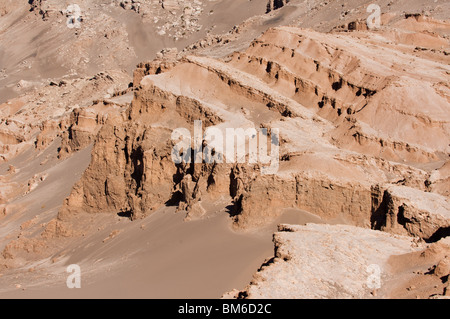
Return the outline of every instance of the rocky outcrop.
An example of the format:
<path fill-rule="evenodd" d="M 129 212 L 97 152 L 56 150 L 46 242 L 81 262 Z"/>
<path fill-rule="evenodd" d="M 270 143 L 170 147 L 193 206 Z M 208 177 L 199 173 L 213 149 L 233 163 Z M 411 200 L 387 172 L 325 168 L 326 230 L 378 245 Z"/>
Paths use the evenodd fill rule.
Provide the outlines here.
<path fill-rule="evenodd" d="M 236 206 L 235 222 L 242 227 L 262 226 L 266 223 L 281 215 L 283 208 L 296 208 L 311 212 L 327 220 L 342 218 L 346 219 L 349 223 L 363 227 L 369 227 L 371 198 L 370 189 L 367 185 L 360 185 L 353 183 L 343 183 L 320 174 L 311 174 L 305 173 L 293 174 L 289 177 L 269 176 L 260 176 L 258 172 L 249 173 L 237 168 L 233 175 L 236 179 L 235 184 L 241 186 L 237 188 L 235 200 Z"/>
<path fill-rule="evenodd" d="M 156 59 L 145 63 L 139 63 L 133 73 L 133 86 L 138 87 L 145 76 L 154 74 L 158 74 L 163 73 L 169 70 L 175 66 L 178 59 L 178 50 L 175 48 L 167 48 L 159 52 Z"/>
<path fill-rule="evenodd" d="M 30 11 L 33 11 L 41 15 L 44 20 L 48 19 L 50 15 L 54 15 L 63 9 L 63 5 L 60 4 L 60 2 L 53 0 L 30 0 L 28 2 L 30 6 Z"/>
<path fill-rule="evenodd" d="M 378 297 L 377 291 L 384 286 L 389 277 L 388 259 L 393 255 L 399 255 L 417 251 L 421 248 L 416 246 L 409 237 L 398 237 L 382 232 L 341 225 L 323 225 L 309 224 L 305 226 L 280 225 L 278 232 L 274 233 L 275 256 L 264 263 L 255 275 L 251 283 L 242 292 L 235 291 L 224 296 L 227 297 L 255 299 L 262 298 L 289 299 L 308 299 L 313 298 L 340 299 L 355 298 L 360 299 Z"/>
<path fill-rule="evenodd" d="M 203 214 L 203 204 L 220 196 L 228 197 L 235 204 L 230 213 L 236 226 L 247 228 L 262 226 L 277 218 L 284 208 L 300 208 L 328 220 L 340 219 L 365 228 L 394 229 L 382 221 L 383 193 L 394 184 L 416 189 L 419 194 L 441 197 L 431 193 L 430 173 L 420 168 L 425 163 L 431 164 L 440 160 L 448 145 L 432 136 L 447 136 L 448 117 L 441 113 L 446 99 L 430 87 L 440 81 L 441 71 L 437 69 L 417 69 L 418 74 L 427 74 L 426 96 L 435 102 L 424 114 L 413 115 L 410 108 L 419 108 L 421 98 L 415 102 L 406 95 L 410 83 L 418 83 L 418 77 L 386 66 L 385 61 L 377 56 L 381 52 L 367 53 L 364 42 L 350 34 L 343 41 L 343 37 L 292 28 L 277 28 L 268 31 L 243 52 L 233 54 L 226 62 L 205 57 L 189 56 L 180 59 L 175 50 L 164 50 L 155 61 L 139 65 L 134 77 L 135 96 L 126 114 L 108 118 L 96 138 L 91 165 L 66 202 L 61 215 L 73 211 L 128 213 L 133 219 L 146 216 L 159 207 L 169 203 L 195 216 Z M 226 128 L 280 128 L 280 144 L 279 168 L 271 175 L 262 174 L 264 165 L 245 163 L 197 163 L 175 164 L 170 157 L 174 143 L 170 137 L 175 128 L 187 128 L 192 132 L 196 120 L 202 121 L 203 129 L 214 126 L 225 134 Z M 447 227 L 448 215 L 433 221 L 428 217 L 421 220 L 412 217 L 401 233 L 428 239 L 441 227 Z M 391 125 L 391 118 L 413 125 L 400 130 Z M 348 41 L 358 48 L 350 52 L 346 48 Z M 397 63 L 405 63 L 414 57 L 403 56 Z M 405 101 L 393 96 L 402 92 Z M 441 65 L 437 62 L 423 61 L 428 65 Z M 191 74 L 189 80 L 184 79 L 184 74 Z M 399 164 L 406 160 L 414 165 Z M 419 128 L 423 134 L 413 134 Z"/>
<path fill-rule="evenodd" d="M 10 65 L 0 70 L 1 98 L 14 93 L 22 96 L 0 105 L 0 156 L 5 162 L 20 154 L 13 162 L 0 165 L 0 217 L 2 230 L 0 268 L 23 266 L 28 258 L 36 260 L 44 256 L 53 262 L 78 253 L 78 247 L 110 247 L 130 234 L 128 240 L 154 222 L 153 218 L 132 224 L 121 218 L 142 219 L 154 213 L 163 219 L 176 209 L 158 209 L 173 205 L 186 221 L 206 219 L 183 227 L 203 225 L 222 214 L 228 214 L 236 231 L 258 229 L 257 236 L 285 218 L 309 216 L 315 222 L 346 225 L 281 226 L 275 236 L 275 256 L 263 265 L 251 284 L 234 298 L 363 298 L 390 295 L 392 282 L 409 277 L 413 281 L 399 288 L 411 298 L 415 289 L 420 297 L 448 295 L 448 245 L 442 244 L 449 236 L 450 133 L 448 43 L 449 23 L 429 17 L 429 13 L 404 15 L 404 7 L 414 11 L 419 2 L 402 0 L 381 6 L 384 11 L 399 8 L 382 16 L 382 27 L 368 31 L 366 4 L 360 3 L 353 9 L 338 1 L 269 1 L 267 7 L 264 1 L 155 1 L 115 0 L 106 5 L 80 0 L 82 27 L 71 29 L 71 12 L 62 1 L 44 0 L 24 2 L 22 9 L 11 12 L 10 2 L 2 1 L 0 15 L 6 14 L 1 35 L 1 58 Z M 191 142 L 183 147 L 184 163 L 174 162 L 180 129 L 191 133 Z M 132 79 L 126 71 L 98 72 L 109 68 L 130 70 L 137 61 L 154 55 L 157 59 L 138 64 Z M 223 138 L 229 132 L 242 156 L 234 161 L 234 151 Z M 214 36 L 257 11 L 261 15 L 245 20 L 226 34 Z M 33 48 L 10 46 L 21 34 L 24 43 L 33 43 Z M 424 292 L 421 279 L 427 282 L 434 292 Z M 209 140 L 205 130 L 216 132 L 217 139 Z M 441 0 L 436 0 L 436 12 L 447 5 Z M 249 145 L 257 141 L 260 147 L 255 154 Z M 413 260 L 419 268 L 404 267 Z M 28 7 L 34 12 L 23 18 Z M 281 23 L 292 27 L 275 27 Z"/>
<path fill-rule="evenodd" d="M 136 13 L 140 13 L 141 1 L 133 0 L 123 0 L 125 1 L 120 1 L 120 6 L 125 9 L 135 11 Z"/>
<path fill-rule="evenodd" d="M 441 136 L 443 142 L 448 123 L 442 112 L 448 103 L 446 98 L 434 88 L 441 82 L 439 72 L 430 72 L 430 69 L 417 68 L 415 74 L 403 78 L 403 71 L 385 64 L 383 49 L 372 51 L 372 60 L 366 60 L 366 51 L 357 49 L 350 52 L 345 48 L 345 44 L 330 34 L 325 35 L 293 28 L 278 28 L 267 32 L 244 53 L 234 54 L 232 65 L 252 73 L 304 106 L 311 108 L 319 115 L 335 123 L 338 127 L 347 126 L 345 133 L 349 134 L 348 138 L 337 132 L 331 137 L 338 141 L 340 147 L 353 146 L 355 138 L 361 146 L 356 151 L 365 153 L 372 151 L 373 145 L 377 147 L 371 155 L 379 155 L 378 148 L 385 154 L 409 153 L 413 156 L 418 153 L 417 157 L 427 156 L 431 149 L 448 152 L 448 146 L 435 140 L 434 136 Z M 433 74 L 433 79 L 425 86 L 419 87 L 418 75 Z M 415 57 L 407 55 L 395 62 L 402 66 L 412 61 Z M 418 106 L 423 104 L 430 105 L 426 112 L 421 112 L 420 107 L 416 112 L 409 108 L 412 104 Z M 365 142 L 365 138 L 359 137 L 374 135 L 382 141 Z M 347 35 L 347 40 L 355 43 L 355 47 L 359 47 L 357 37 Z M 423 133 L 419 136 L 413 132 L 420 127 Z M 384 118 L 383 122 L 376 120 L 379 116 Z M 404 123 L 401 128 L 397 127 L 398 122 Z M 423 60 L 424 64 L 436 62 Z M 392 160 L 403 160 L 392 156 Z M 353 134 L 348 133 L 353 129 Z"/>
<path fill-rule="evenodd" d="M 125 0 L 114 0 L 117 5 L 126 10 L 130 10 L 140 15 L 143 20 L 154 25 L 158 36 L 167 36 L 176 41 L 187 38 L 199 32 L 204 27 L 200 23 L 201 18 L 204 18 L 205 13 L 204 10 L 208 3 L 204 1 L 171 0 L 151 1 Z"/>
<path fill-rule="evenodd" d="M 448 198 L 440 195 L 421 191 L 409 187 L 401 186 L 389 186 L 384 192 L 381 200 L 380 196 L 376 201 L 380 204 L 373 207 L 372 222 L 372 226 L 376 229 L 380 229 L 389 232 L 414 236 L 419 237 L 429 242 L 433 242 L 450 235 L 450 204 Z"/>
<path fill-rule="evenodd" d="M 163 8 L 167 10 L 176 10 L 180 9 L 180 7 L 178 1 L 179 0 L 162 0 L 161 3 Z"/>

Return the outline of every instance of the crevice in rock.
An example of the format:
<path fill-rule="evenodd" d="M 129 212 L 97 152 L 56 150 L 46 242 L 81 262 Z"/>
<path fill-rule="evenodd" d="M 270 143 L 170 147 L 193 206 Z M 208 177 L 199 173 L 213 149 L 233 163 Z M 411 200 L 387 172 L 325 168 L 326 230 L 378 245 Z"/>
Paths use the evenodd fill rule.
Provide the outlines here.
<path fill-rule="evenodd" d="M 410 222 L 412 221 L 405 217 L 405 208 L 403 205 L 398 208 L 397 221 L 400 225 L 404 226 L 408 223 L 412 223 Z"/>

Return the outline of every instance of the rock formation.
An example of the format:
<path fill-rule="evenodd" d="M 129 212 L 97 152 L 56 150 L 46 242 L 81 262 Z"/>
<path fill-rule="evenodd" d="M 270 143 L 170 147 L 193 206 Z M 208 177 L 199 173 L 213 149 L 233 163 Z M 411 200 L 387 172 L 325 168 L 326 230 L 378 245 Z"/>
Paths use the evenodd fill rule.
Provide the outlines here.
<path fill-rule="evenodd" d="M 180 223 L 198 231 L 202 222 L 224 215 L 234 233 L 249 237 L 270 230 L 291 212 L 322 224 L 289 225 L 283 221 L 274 236 L 275 255 L 263 264 L 250 284 L 225 295 L 234 298 L 334 298 L 413 297 L 440 298 L 449 294 L 448 280 L 450 219 L 450 180 L 449 43 L 450 25 L 441 15 L 450 9 L 446 1 L 437 0 L 432 8 L 423 1 L 400 1 L 383 4 L 382 25 L 375 29 L 368 28 L 366 4 L 358 0 L 351 6 L 345 1 L 274 1 L 265 2 L 247 1 L 134 1 L 79 1 L 83 11 L 82 28 L 67 28 L 68 13 L 62 2 L 41 0 L 22 4 L 16 12 L 7 1 L 0 5 L 0 76 L 0 172 L 0 269 L 9 281 L 33 263 L 44 260 L 60 266 L 81 256 L 92 265 L 110 266 L 90 248 L 124 243 L 145 228 L 164 236 L 171 210 Z M 39 51 L 6 45 L 14 42 L 19 33 Z M 152 224 L 152 217 L 163 215 L 164 222 Z M 180 130 L 191 133 L 189 141 L 185 143 Z M 181 152 L 185 162 L 174 160 Z M 415 269 L 406 267 L 412 259 Z M 407 3 L 410 13 L 402 12 Z"/>
<path fill-rule="evenodd" d="M 431 248 L 426 248 L 413 242 L 411 238 L 391 235 L 387 233 L 340 225 L 335 226 L 309 224 L 305 226 L 279 225 L 279 232 L 274 234 L 275 253 L 273 258 L 267 261 L 258 271 L 249 285 L 243 291 L 234 291 L 224 294 L 223 298 L 236 298 L 255 299 L 264 298 L 287 299 L 297 298 L 302 299 L 342 299 L 385 298 L 390 296 L 385 292 L 397 289 L 400 275 L 396 270 L 405 256 L 420 254 L 422 260 L 416 264 L 420 267 L 431 263 L 430 273 L 442 279 L 449 274 L 448 257 L 444 257 L 450 248 L 448 240 L 437 243 Z M 423 284 L 429 285 L 429 281 L 435 282 L 429 275 L 416 275 L 415 280 L 421 279 Z M 447 290 L 443 284 L 439 284 L 440 294 L 433 294 L 432 298 L 445 295 Z M 429 297 L 430 288 L 428 286 L 424 297 Z M 416 287 L 408 284 L 408 292 Z"/>
<path fill-rule="evenodd" d="M 81 210 L 118 212 L 129 210 L 134 217 L 146 215 L 175 196 L 180 196 L 183 208 L 192 207 L 188 200 L 198 198 L 198 193 L 214 193 L 207 183 L 201 188 L 202 178 L 215 180 L 216 186 L 234 199 L 234 217 L 236 225 L 246 228 L 264 225 L 279 216 L 283 208 L 297 208 L 309 211 L 328 220 L 342 218 L 355 225 L 393 231 L 398 224 L 409 234 L 427 239 L 440 229 L 448 227 L 448 201 L 442 194 L 434 193 L 429 180 L 433 171 L 420 168 L 423 163 L 442 163 L 442 154 L 448 153 L 448 116 L 443 112 L 448 102 L 439 89 L 445 66 L 439 62 L 424 59 L 413 75 L 391 67 L 393 63 L 406 65 L 417 57 L 403 53 L 399 59 L 387 62 L 383 57 L 383 43 L 369 53 L 364 48 L 365 40 L 355 35 L 325 35 L 311 31 L 293 28 L 276 28 L 269 31 L 253 42 L 248 50 L 234 54 L 225 62 L 204 57 L 187 56 L 176 63 L 173 56 L 168 60 L 147 64 L 143 71 L 138 70 L 135 76 L 135 86 L 141 78 L 134 100 L 126 115 L 106 123 L 98 136 L 90 169 L 84 175 L 68 202 L 67 209 L 72 209 L 75 201 Z M 171 146 L 170 132 L 178 127 L 193 128 L 193 119 L 202 120 L 206 127 L 257 127 L 280 128 L 282 144 L 280 169 L 273 175 L 262 175 L 259 165 L 224 165 L 220 169 L 203 164 L 190 164 L 187 168 L 177 167 L 170 159 Z M 408 198 L 422 197 L 424 205 L 400 200 L 389 206 L 386 202 L 392 201 L 391 192 L 410 194 Z M 427 227 L 411 216 L 415 208 L 421 216 L 427 210 Z M 174 79 L 187 73 L 196 74 L 187 81 L 180 80 L 181 86 L 172 86 Z M 429 105 L 426 115 L 419 112 L 422 103 Z M 417 94 L 428 99 L 414 98 L 411 94 Z M 158 184 L 168 185 L 163 192 Z M 345 50 L 350 42 L 354 50 Z M 412 133 L 419 128 L 421 135 Z M 400 129 L 397 125 L 398 121 L 404 124 Z M 110 185 L 122 185 L 119 189 Z M 410 113 L 413 108 L 419 113 Z"/>

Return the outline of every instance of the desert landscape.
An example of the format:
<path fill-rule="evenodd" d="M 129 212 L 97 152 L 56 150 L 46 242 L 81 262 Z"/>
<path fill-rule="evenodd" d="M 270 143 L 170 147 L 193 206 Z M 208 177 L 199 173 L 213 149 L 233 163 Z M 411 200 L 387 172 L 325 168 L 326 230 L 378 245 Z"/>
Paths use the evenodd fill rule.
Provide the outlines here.
<path fill-rule="evenodd" d="M 0 298 L 125 299 L 449 299 L 450 293 L 450 2 L 445 0 L 76 0 L 0 0 Z"/>

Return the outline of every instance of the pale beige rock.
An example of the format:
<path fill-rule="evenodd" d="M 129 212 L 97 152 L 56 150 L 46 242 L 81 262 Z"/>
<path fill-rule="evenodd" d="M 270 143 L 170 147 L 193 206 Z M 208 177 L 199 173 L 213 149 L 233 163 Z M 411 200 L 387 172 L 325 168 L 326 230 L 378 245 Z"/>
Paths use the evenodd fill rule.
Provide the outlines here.
<path fill-rule="evenodd" d="M 450 256 L 448 256 L 442 260 L 437 264 L 435 269 L 434 270 L 434 274 L 439 277 L 444 277 L 449 275 L 450 273 Z"/>

